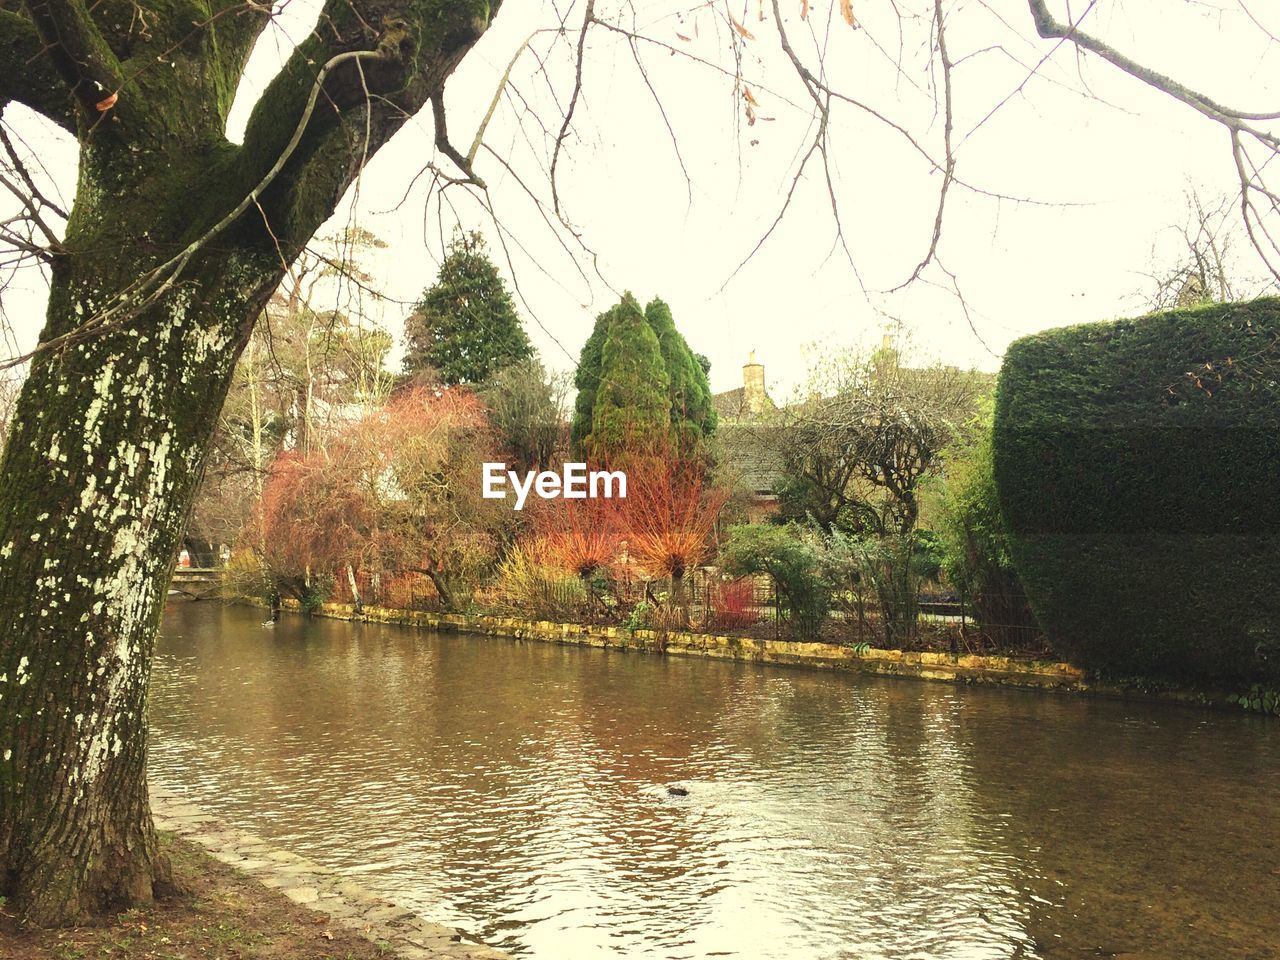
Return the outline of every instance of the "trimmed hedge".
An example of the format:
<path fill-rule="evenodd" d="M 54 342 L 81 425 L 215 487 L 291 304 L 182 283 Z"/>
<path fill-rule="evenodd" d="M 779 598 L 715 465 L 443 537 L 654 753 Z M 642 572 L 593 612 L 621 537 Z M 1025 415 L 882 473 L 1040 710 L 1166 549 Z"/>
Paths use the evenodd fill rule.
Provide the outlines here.
<path fill-rule="evenodd" d="M 1280 681 L 1280 299 L 1261 299 L 1048 331 L 1019 340 L 1007 352 L 999 380 L 993 433 L 995 478 L 1014 561 L 1040 622 L 1058 651 L 1078 665 L 1113 679 L 1144 678 L 1202 685 Z"/>

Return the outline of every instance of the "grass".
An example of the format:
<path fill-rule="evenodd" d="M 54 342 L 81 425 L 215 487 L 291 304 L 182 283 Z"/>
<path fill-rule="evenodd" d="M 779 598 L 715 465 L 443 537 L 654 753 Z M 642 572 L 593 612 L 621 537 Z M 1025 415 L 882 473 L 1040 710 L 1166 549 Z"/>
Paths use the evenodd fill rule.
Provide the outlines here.
<path fill-rule="evenodd" d="M 201 848 L 175 837 L 162 834 L 161 841 L 172 862 L 176 879 L 187 893 L 180 898 L 106 917 L 99 925 L 55 930 L 36 930 L 21 928 L 0 900 L 0 956 L 8 960 L 384 960 L 393 955 L 388 945 L 371 943 L 343 927 L 329 923 L 326 915 L 307 909 L 209 857 Z"/>

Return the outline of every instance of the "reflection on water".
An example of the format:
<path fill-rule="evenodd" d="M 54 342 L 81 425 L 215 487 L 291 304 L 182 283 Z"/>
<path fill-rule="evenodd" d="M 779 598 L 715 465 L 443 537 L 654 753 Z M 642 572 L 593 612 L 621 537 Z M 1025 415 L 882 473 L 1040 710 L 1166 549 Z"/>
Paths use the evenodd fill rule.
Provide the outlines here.
<path fill-rule="evenodd" d="M 253 610 L 179 603 L 166 614 L 152 694 L 152 778 L 181 789 L 231 823 L 355 876 L 433 919 L 462 926 L 495 945 L 536 958 L 841 958 L 913 960 L 1063 957 L 1280 958 L 1280 725 L 1262 719 L 1002 690 L 977 689 L 406 631 L 392 627 L 289 618 L 270 631 Z M 667 794 L 675 783 L 688 787 L 687 798 Z"/>

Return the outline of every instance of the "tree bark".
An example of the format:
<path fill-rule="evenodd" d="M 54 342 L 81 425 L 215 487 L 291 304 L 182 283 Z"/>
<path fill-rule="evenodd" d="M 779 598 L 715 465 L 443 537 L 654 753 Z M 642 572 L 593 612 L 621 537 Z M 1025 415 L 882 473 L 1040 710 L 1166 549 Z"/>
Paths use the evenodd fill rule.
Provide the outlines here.
<path fill-rule="evenodd" d="M 200 277 L 117 330 L 37 360 L 22 394 L 3 465 L 0 493 L 0 732 L 0 873 L 6 893 L 23 918 L 42 925 L 69 923 L 148 899 L 169 880 L 151 825 L 147 798 L 145 715 L 154 637 L 207 446 L 257 299 L 269 290 L 273 270 L 269 260 L 239 272 L 211 258 L 201 265 Z M 62 264 L 54 274 L 49 328 L 62 329 L 146 265 L 116 258 L 110 271 L 93 262 Z"/>
<path fill-rule="evenodd" d="M 0 49 L 22 55 L 0 59 L 0 110 L 11 100 L 30 104 L 80 137 L 80 180 L 63 243 L 54 251 L 47 321 L 0 464 L 0 891 L 23 920 L 42 925 L 70 924 L 149 900 L 168 886 L 170 871 L 159 854 L 147 796 L 147 694 L 155 635 L 206 452 L 238 358 L 272 289 L 378 148 L 433 95 L 486 27 L 498 3 L 481 0 L 329 0 L 320 21 L 255 108 L 242 147 L 226 142 L 224 128 L 236 82 L 267 13 L 258 7 L 195 24 L 181 9 L 141 0 L 151 19 L 141 35 L 75 0 L 28 0 L 26 14 L 0 10 Z M 55 76 L 64 89 L 49 97 L 33 81 Z"/>

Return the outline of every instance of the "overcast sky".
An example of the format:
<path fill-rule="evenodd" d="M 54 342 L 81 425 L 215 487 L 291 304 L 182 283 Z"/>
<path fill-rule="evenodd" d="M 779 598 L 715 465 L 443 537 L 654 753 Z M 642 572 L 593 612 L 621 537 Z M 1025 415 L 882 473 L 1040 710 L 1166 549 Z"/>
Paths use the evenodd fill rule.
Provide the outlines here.
<path fill-rule="evenodd" d="M 597 14 L 681 51 L 640 43 L 650 91 L 624 38 L 595 27 L 588 36 L 581 102 L 558 171 L 559 192 L 567 219 L 599 260 L 565 254 L 576 242 L 564 229 L 553 230 L 520 184 L 483 151 L 477 163 L 503 231 L 462 188 L 428 196 L 429 174 L 408 185 L 433 155 L 430 116 L 421 116 L 379 153 L 328 232 L 355 221 L 389 244 L 364 264 L 391 300 L 368 310 L 396 332 L 407 306 L 432 279 L 454 220 L 486 233 L 505 272 L 517 282 L 530 335 L 551 367 L 569 368 L 596 315 L 625 290 L 666 299 L 691 345 L 711 358 L 714 389 L 736 387 L 749 350 L 765 363 L 772 393 L 783 397 L 801 381 L 812 351 L 878 342 L 885 328 L 900 322 L 923 354 L 993 370 L 1010 339 L 1039 329 L 1136 312 L 1150 286 L 1143 273 L 1177 255 L 1173 225 L 1185 220 L 1189 188 L 1211 200 L 1235 194 L 1235 176 L 1225 132 L 1195 112 L 1102 63 L 1036 37 L 1025 0 L 949 0 L 944 4 L 953 77 L 957 177 L 1004 200 L 960 186 L 951 190 L 939 253 L 959 282 L 963 303 L 938 267 L 896 293 L 928 247 L 941 177 L 904 138 L 848 104 L 833 109 L 829 153 L 834 190 L 853 263 L 835 243 L 835 223 L 822 166 L 811 161 L 779 226 L 745 267 L 734 272 L 774 221 L 813 131 L 807 95 L 782 52 L 769 3 L 688 4 L 599 0 Z M 1133 57 L 1235 107 L 1252 111 L 1278 110 L 1277 56 L 1265 31 L 1280 35 L 1280 12 L 1260 0 L 1096 0 L 1081 25 Z M 784 25 L 798 53 L 835 88 L 894 118 L 936 159 L 943 155 L 930 2 L 889 0 L 853 0 L 857 30 L 816 2 L 802 23 L 799 0 L 783 0 Z M 485 138 L 546 206 L 549 145 L 573 86 L 572 36 L 541 33 L 521 57 Z M 451 139 L 465 152 L 514 53 L 531 33 L 559 21 L 552 4 L 507 0 L 493 25 L 447 84 Z M 316 16 L 319 0 L 291 0 L 256 49 L 228 128 L 234 140 L 261 88 Z M 66 198 L 74 192 L 74 143 L 16 108 L 8 114 L 53 171 Z M 3 304 L 23 346 L 31 346 L 39 327 L 41 286 L 28 274 Z M 742 41 L 742 72 L 759 106 L 751 126 L 733 79 L 691 57 L 734 69 L 727 10 L 755 37 Z M 1241 275 L 1262 273 L 1239 240 Z M 581 24 L 581 3 L 567 12 L 571 31 Z M 1050 5 L 1065 20 L 1065 1 Z"/>

